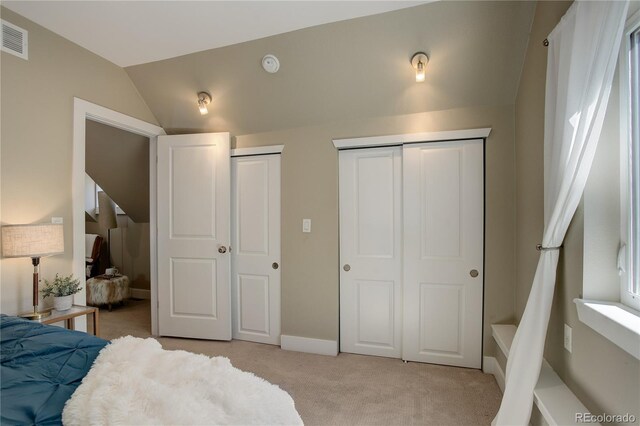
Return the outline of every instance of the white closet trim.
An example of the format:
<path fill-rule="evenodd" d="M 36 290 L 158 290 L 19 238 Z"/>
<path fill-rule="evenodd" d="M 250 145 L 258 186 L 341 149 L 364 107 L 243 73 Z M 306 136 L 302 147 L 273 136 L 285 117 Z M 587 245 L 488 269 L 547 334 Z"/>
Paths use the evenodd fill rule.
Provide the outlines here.
<path fill-rule="evenodd" d="M 231 157 L 235 157 L 255 155 L 280 154 L 284 150 L 284 145 L 271 145 L 273 146 L 268 146 L 245 148 L 237 148 L 231 150 Z"/>
<path fill-rule="evenodd" d="M 338 139 L 333 139 L 334 146 L 339 149 L 373 147 L 424 142 L 486 138 L 490 135 L 492 128 L 480 128 L 478 129 L 471 129 L 450 131 L 428 132 L 395 135 L 366 137 Z"/>

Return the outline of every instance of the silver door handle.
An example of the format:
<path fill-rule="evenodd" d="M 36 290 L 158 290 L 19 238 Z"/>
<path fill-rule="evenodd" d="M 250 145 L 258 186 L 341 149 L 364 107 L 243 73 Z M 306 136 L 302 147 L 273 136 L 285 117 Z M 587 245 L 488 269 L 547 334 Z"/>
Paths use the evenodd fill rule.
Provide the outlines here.
<path fill-rule="evenodd" d="M 279 268 L 279 264 L 277 262 L 273 262 L 272 265 L 272 269 L 277 270 Z"/>
<path fill-rule="evenodd" d="M 218 248 L 218 252 L 222 254 L 226 253 L 227 252 L 227 248 L 225 246 L 221 246 Z"/>
<path fill-rule="evenodd" d="M 472 269 L 470 272 L 470 276 L 474 278 L 478 276 L 479 274 L 479 273 L 476 269 Z"/>
<path fill-rule="evenodd" d="M 345 264 L 343 267 L 343 270 L 346 272 L 350 271 L 351 267 L 349 264 Z"/>

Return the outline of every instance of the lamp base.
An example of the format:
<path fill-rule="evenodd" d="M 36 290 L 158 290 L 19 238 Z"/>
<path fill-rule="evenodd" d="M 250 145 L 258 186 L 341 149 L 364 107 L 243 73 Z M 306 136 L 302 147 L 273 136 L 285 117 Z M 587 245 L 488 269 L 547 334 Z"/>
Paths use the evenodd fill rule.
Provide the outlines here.
<path fill-rule="evenodd" d="M 51 315 L 51 311 L 49 310 L 50 311 L 45 311 L 37 312 L 37 311 L 26 313 L 20 314 L 19 317 L 28 319 L 38 321 Z"/>

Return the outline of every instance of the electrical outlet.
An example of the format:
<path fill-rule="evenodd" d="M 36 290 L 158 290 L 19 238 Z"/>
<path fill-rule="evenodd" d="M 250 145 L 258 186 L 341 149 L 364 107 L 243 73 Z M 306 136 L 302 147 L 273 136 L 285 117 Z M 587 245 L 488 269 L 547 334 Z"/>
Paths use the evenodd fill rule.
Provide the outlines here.
<path fill-rule="evenodd" d="M 51 223 L 54 224 L 63 224 L 63 218 L 61 217 L 52 217 L 51 219 Z"/>
<path fill-rule="evenodd" d="M 565 324 L 564 325 L 564 347 L 567 351 L 571 353 L 572 351 L 572 329 L 569 325 Z"/>
<path fill-rule="evenodd" d="M 302 230 L 303 233 L 310 233 L 311 231 L 311 219 L 303 219 Z"/>

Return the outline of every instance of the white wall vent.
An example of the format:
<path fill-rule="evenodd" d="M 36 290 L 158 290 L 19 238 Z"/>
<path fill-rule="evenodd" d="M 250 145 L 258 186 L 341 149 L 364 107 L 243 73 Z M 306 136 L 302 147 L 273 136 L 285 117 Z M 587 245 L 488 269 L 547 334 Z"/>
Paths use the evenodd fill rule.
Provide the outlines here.
<path fill-rule="evenodd" d="M 26 60 L 28 59 L 28 31 L 12 24 L 4 20 L 1 20 L 2 30 L 2 43 L 1 50 L 10 53 Z"/>

